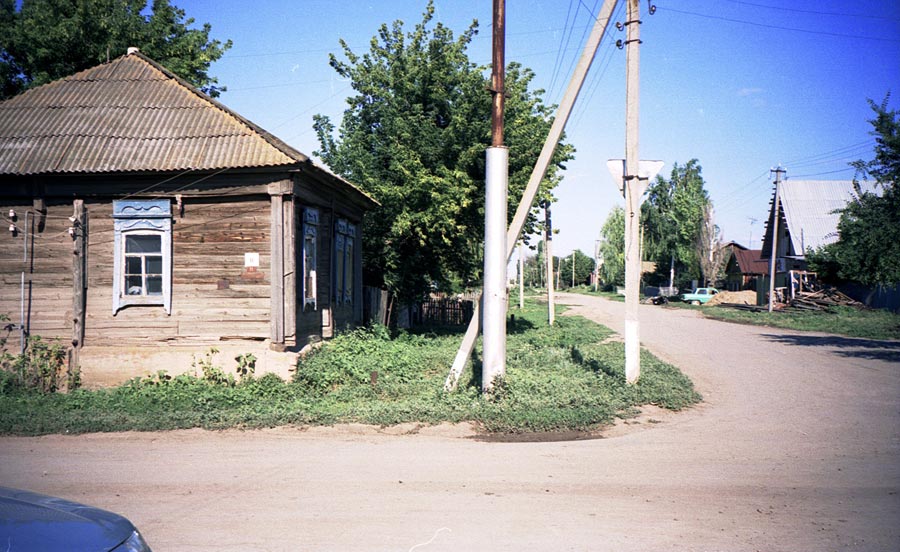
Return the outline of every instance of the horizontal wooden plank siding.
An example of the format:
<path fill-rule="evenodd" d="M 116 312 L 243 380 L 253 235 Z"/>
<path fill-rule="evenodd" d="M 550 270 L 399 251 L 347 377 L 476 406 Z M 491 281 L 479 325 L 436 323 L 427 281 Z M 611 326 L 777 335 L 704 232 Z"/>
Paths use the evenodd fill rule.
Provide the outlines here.
<path fill-rule="evenodd" d="M 48 339 L 58 338 L 67 346 L 72 336 L 72 257 L 73 240 L 67 231 L 71 224 L 68 218 L 72 213 L 72 203 L 58 203 L 47 206 L 46 216 L 41 219 L 30 204 L 5 204 L 0 207 L 5 222 L 0 240 L 0 313 L 9 317 L 9 323 L 20 324 L 22 304 L 22 273 L 25 281 L 24 291 L 25 323 L 28 333 Z M 10 334 L 7 348 L 19 349 L 18 330 Z M 11 208 L 16 212 L 15 220 L 7 220 Z M 14 224 L 17 230 L 15 234 L 9 231 L 9 224 Z"/>
<path fill-rule="evenodd" d="M 89 345 L 139 344 L 157 341 L 171 344 L 217 342 L 222 338 L 266 339 L 269 335 L 270 293 L 269 196 L 259 196 L 254 198 L 223 200 L 195 198 L 183 202 L 183 214 L 173 205 L 172 290 L 172 313 L 168 316 L 161 306 L 130 306 L 112 314 L 113 247 L 114 234 L 111 203 L 86 203 L 90 216 L 90 226 L 87 317 L 85 343 Z M 255 270 L 244 267 L 245 253 L 259 254 L 259 267 Z"/>

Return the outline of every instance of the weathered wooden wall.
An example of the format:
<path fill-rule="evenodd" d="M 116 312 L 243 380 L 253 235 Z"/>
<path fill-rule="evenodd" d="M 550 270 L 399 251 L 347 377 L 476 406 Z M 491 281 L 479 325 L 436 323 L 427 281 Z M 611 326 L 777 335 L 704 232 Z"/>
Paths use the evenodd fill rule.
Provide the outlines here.
<path fill-rule="evenodd" d="M 5 204 L 1 206 L 4 223 L 0 237 L 0 313 L 8 316 L 10 320 L 0 323 L 0 329 L 10 323 L 19 325 L 21 308 L 21 281 L 23 272 L 25 282 L 24 291 L 25 323 L 31 334 L 50 339 L 59 338 L 68 346 L 72 333 L 72 256 L 73 241 L 67 231 L 71 224 L 68 217 L 72 215 L 72 204 L 49 204 L 43 222 L 33 211 L 32 204 Z M 10 332 L 6 348 L 17 351 L 20 346 L 18 330 Z M 15 220 L 10 220 L 8 216 L 11 208 L 16 211 Z M 18 229 L 15 235 L 7 229 L 13 223 Z M 7 335 L 5 331 L 0 334 L 0 338 Z"/>
<path fill-rule="evenodd" d="M 270 290 L 269 197 L 243 201 L 184 199 L 183 218 L 177 208 L 173 209 L 172 314 L 168 316 L 161 306 L 131 306 L 112 314 L 113 243 L 114 235 L 111 203 L 90 203 L 86 205 L 90 219 L 88 298 L 85 345 L 100 345 L 168 342 L 172 344 L 213 343 L 230 338 L 265 340 L 269 337 Z M 259 253 L 260 267 L 255 272 L 244 267 L 244 253 Z"/>

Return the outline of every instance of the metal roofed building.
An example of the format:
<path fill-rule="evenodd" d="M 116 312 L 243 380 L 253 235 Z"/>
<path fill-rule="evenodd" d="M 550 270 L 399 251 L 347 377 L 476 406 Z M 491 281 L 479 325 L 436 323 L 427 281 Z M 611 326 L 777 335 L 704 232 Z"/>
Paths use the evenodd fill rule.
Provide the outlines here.
<path fill-rule="evenodd" d="M 140 52 L 130 50 L 128 55 L 22 93 L 0 103 L 0 208 L 6 224 L 0 239 L 0 313 L 10 314 L 15 326 L 6 347 L 22 347 L 29 334 L 58 339 L 70 347 L 70 367 L 82 366 L 86 383 L 114 383 L 164 367 L 173 372 L 189 370 L 194 354 L 218 347 L 226 368 L 236 352 L 257 354 L 260 372 L 270 368 L 285 375 L 302 346 L 331 336 L 335 329 L 362 321 L 361 223 L 364 214 L 378 203 L 350 183 L 315 165 L 308 157 L 201 92 Z"/>
<path fill-rule="evenodd" d="M 855 200 L 860 192 L 881 193 L 872 183 L 863 181 L 855 185 L 853 181 L 795 180 L 788 179 L 780 183 L 780 203 L 777 248 L 776 256 L 779 266 L 778 272 L 804 268 L 806 251 L 835 242 L 839 237 L 837 228 L 840 217 L 840 211 L 851 201 Z M 773 193 L 762 248 L 762 258 L 770 259 L 772 247 L 772 232 L 774 217 L 774 191 Z"/>

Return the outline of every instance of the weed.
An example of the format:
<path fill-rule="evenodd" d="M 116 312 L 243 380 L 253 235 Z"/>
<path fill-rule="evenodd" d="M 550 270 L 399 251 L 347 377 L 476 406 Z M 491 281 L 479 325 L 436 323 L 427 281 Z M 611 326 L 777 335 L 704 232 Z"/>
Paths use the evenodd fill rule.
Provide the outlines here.
<path fill-rule="evenodd" d="M 678 370 L 644 353 L 641 381 L 632 387 L 624 383 L 624 345 L 603 341 L 612 332 L 581 317 L 559 317 L 554 328 L 546 326 L 546 306 L 528 302 L 525 309 L 517 309 L 508 333 L 506 377 L 496 383 L 493 394 L 482 395 L 477 362 L 465 370 L 458 391 L 445 394 L 442 384 L 459 345 L 459 334 L 392 333 L 382 325 L 342 333 L 299 362 L 292 383 L 271 374 L 227 380 L 213 362 L 214 349 L 194 362 L 201 375 L 170 376 L 163 371 L 114 389 L 74 392 L 67 395 L 45 395 L 19 387 L 11 387 L 0 376 L 0 433 L 35 434 L 61 432 L 152 430 L 183 428 L 269 427 L 277 425 L 352 422 L 386 425 L 408 422 L 430 423 L 472 421 L 493 432 L 517 432 L 591 429 L 648 403 L 678 410 L 700 399 L 689 381 Z"/>
<path fill-rule="evenodd" d="M 256 366 L 257 358 L 251 353 L 244 353 L 235 357 L 237 364 L 237 373 L 242 380 L 246 377 L 252 377 L 254 375 Z"/>

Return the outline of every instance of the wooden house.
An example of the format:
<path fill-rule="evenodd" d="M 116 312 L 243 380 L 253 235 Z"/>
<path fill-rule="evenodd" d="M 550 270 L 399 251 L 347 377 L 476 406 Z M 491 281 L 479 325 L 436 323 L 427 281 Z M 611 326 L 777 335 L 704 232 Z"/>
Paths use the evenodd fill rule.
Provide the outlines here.
<path fill-rule="evenodd" d="M 768 261 L 761 256 L 762 251 L 749 249 L 735 242 L 731 242 L 725 246 L 730 250 L 725 270 L 727 291 L 757 290 L 759 283 L 768 275 Z"/>
<path fill-rule="evenodd" d="M 365 212 L 378 204 L 350 183 L 315 165 L 308 157 L 201 92 L 134 49 L 126 56 L 31 90 L 0 103 L 0 212 L 6 222 L 0 240 L 0 314 L 8 315 L 6 348 L 15 354 L 27 336 L 58 339 L 70 349 L 70 367 L 80 366 L 85 385 L 112 384 L 155 371 L 184 372 L 215 347 L 213 362 L 226 369 L 235 365 L 234 356 L 250 352 L 257 357 L 257 372 L 272 371 L 286 376 L 303 347 L 333 335 L 334 330 L 362 321 L 361 222 Z"/>
<path fill-rule="evenodd" d="M 872 182 L 791 180 L 780 182 L 779 210 L 775 212 L 775 193 L 771 200 L 762 246 L 761 255 L 768 263 L 775 243 L 776 288 L 787 286 L 787 275 L 792 270 L 807 270 L 806 252 L 839 240 L 838 225 L 841 210 L 851 201 L 855 201 L 861 192 L 881 193 Z M 777 235 L 773 235 L 777 221 Z"/>

